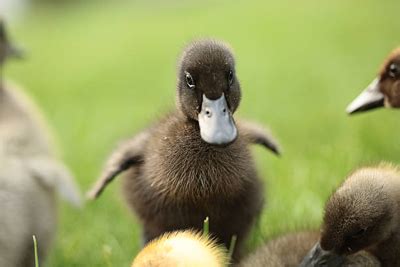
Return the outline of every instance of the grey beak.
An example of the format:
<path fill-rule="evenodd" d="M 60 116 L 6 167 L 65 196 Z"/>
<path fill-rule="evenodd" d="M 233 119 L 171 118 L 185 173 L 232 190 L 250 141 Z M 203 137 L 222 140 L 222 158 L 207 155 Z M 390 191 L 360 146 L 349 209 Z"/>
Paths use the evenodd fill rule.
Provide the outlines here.
<path fill-rule="evenodd" d="M 305 257 L 299 266 L 300 267 L 337 267 L 341 266 L 344 262 L 344 256 L 339 255 L 334 253 L 330 251 L 326 251 L 322 249 L 319 242 L 310 250 L 310 251 Z"/>
<path fill-rule="evenodd" d="M 353 114 L 353 113 L 365 111 L 384 106 L 384 95 L 380 92 L 379 87 L 380 78 L 376 78 L 356 99 L 354 99 L 346 109 L 347 114 Z"/>
<path fill-rule="evenodd" d="M 231 113 L 228 107 L 224 94 L 220 98 L 216 100 L 210 100 L 203 94 L 203 98 L 201 111 L 198 116 L 201 138 L 206 142 L 212 144 L 220 145 L 227 144 L 235 140 L 237 136 L 237 130 Z"/>

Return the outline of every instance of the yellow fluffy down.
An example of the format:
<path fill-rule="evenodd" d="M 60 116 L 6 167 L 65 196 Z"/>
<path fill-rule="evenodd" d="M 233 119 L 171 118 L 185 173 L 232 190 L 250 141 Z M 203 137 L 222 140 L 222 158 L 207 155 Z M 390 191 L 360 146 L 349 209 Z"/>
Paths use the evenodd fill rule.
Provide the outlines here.
<path fill-rule="evenodd" d="M 176 267 L 201 267 L 205 266 L 210 267 L 222 267 L 227 266 L 228 262 L 226 251 L 223 247 L 217 245 L 214 241 L 195 232 L 191 231 L 179 231 L 175 232 L 167 233 L 151 242 L 138 254 L 131 267 Z"/>

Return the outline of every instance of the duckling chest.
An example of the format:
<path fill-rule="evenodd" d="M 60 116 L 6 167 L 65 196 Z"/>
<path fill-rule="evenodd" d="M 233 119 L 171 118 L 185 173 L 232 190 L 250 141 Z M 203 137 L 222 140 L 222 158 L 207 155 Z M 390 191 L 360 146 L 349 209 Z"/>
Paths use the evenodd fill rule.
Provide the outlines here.
<path fill-rule="evenodd" d="M 245 185 L 257 177 L 256 176 L 253 161 L 246 142 L 240 137 L 233 143 L 224 147 L 219 147 L 208 144 L 202 140 L 196 128 L 192 125 L 184 125 L 173 125 L 166 134 L 162 132 L 157 132 L 149 144 L 145 159 L 144 174 L 147 180 L 153 188 L 160 192 L 165 192 L 165 195 L 179 196 L 183 198 L 192 198 L 197 196 L 202 199 L 211 198 L 216 195 L 228 195 L 233 196 L 241 192 Z"/>

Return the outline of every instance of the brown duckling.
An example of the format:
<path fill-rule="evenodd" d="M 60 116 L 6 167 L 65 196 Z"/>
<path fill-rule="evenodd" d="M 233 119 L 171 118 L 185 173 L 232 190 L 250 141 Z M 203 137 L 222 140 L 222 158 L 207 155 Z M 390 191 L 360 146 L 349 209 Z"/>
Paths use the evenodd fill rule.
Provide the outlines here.
<path fill-rule="evenodd" d="M 256 170 L 248 145 L 252 143 L 260 144 L 278 154 L 277 144 L 262 127 L 252 123 L 241 123 L 234 120 L 233 114 L 240 104 L 241 91 L 235 68 L 235 62 L 232 52 L 224 43 L 213 40 L 200 40 L 192 43 L 184 51 L 178 67 L 177 100 L 177 110 L 171 113 L 154 125 L 120 146 L 111 156 L 107 165 L 97 183 L 88 195 L 93 198 L 98 196 L 109 182 L 121 172 L 127 171 L 123 188 L 126 199 L 143 224 L 145 242 L 171 231 L 192 228 L 200 230 L 206 217 L 210 217 L 210 232 L 221 242 L 228 246 L 233 235 L 238 237 L 234 258 L 238 258 L 244 240 L 263 206 L 263 187 Z"/>
<path fill-rule="evenodd" d="M 379 72 L 378 77 L 374 79 L 372 83 L 347 107 L 346 111 L 350 114 L 365 111 L 384 106 L 386 107 L 399 108 L 400 106 L 400 47 L 391 52 L 389 56 L 385 60 Z"/>
<path fill-rule="evenodd" d="M 133 261 L 132 267 L 174 267 L 178 266 L 183 267 L 227 267 L 229 262 L 226 249 L 223 247 L 218 245 L 214 240 L 210 239 L 203 235 L 189 230 L 166 233 L 156 239 L 152 240 L 144 249 L 142 249 Z"/>
<path fill-rule="evenodd" d="M 15 86 L 5 83 L 1 79 L 0 84 L 0 209 L 1 213 L 0 220 L 0 266 L 14 267 L 27 266 L 35 266 L 32 235 L 36 236 L 38 240 L 38 253 L 40 261 L 44 261 L 48 253 L 55 235 L 57 222 L 57 205 L 56 192 L 58 191 L 65 197 L 76 205 L 80 203 L 79 195 L 69 171 L 56 158 L 49 133 L 41 118 L 41 114 L 25 95 Z M 0 22 L 0 65 L 5 62 L 6 58 L 14 55 L 16 50 L 12 48 L 6 36 L 3 22 Z"/>
<path fill-rule="evenodd" d="M 302 232 L 296 232 L 284 235 L 270 241 L 265 245 L 256 250 L 240 263 L 240 267 L 297 267 L 313 246 L 319 239 L 319 231 L 304 231 Z M 380 266 L 376 258 L 365 252 L 361 252 L 346 258 L 341 266 L 377 267 Z"/>
<path fill-rule="evenodd" d="M 343 257 L 364 250 L 375 256 L 383 266 L 400 266 L 400 223 L 399 219 L 400 189 L 400 170 L 395 166 L 388 164 L 381 164 L 377 166 L 361 168 L 351 174 L 330 198 L 326 204 L 321 233 L 319 242 L 305 259 L 305 266 L 322 266 L 321 261 L 335 263 L 328 266 L 338 266 Z"/>

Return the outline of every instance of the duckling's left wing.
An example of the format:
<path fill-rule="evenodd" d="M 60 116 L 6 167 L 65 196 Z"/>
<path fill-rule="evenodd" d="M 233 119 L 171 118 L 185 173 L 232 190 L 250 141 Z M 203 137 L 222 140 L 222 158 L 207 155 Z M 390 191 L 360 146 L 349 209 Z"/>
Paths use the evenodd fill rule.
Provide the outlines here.
<path fill-rule="evenodd" d="M 30 174 L 40 182 L 40 183 L 49 188 L 54 189 L 60 194 L 60 196 L 69 202 L 73 205 L 80 208 L 82 204 L 80 191 L 74 181 L 73 175 L 70 172 L 67 167 L 57 160 L 53 158 L 49 157 L 38 156 L 30 159 L 26 159 L 26 165 Z"/>
<path fill-rule="evenodd" d="M 269 131 L 257 123 L 245 121 L 241 121 L 238 123 L 239 127 L 240 134 L 243 134 L 249 141 L 251 143 L 262 145 L 266 148 L 272 151 L 275 155 L 281 155 L 280 148 L 277 141 L 273 138 Z"/>
<path fill-rule="evenodd" d="M 87 194 L 87 198 L 92 199 L 99 197 L 102 192 L 109 183 L 117 176 L 121 173 L 135 165 L 143 163 L 143 153 L 146 141 L 148 139 L 149 135 L 148 131 L 144 131 L 133 138 L 127 141 L 122 143 L 117 149 L 115 149 L 109 158 L 103 171 L 100 177 L 92 188 Z"/>

